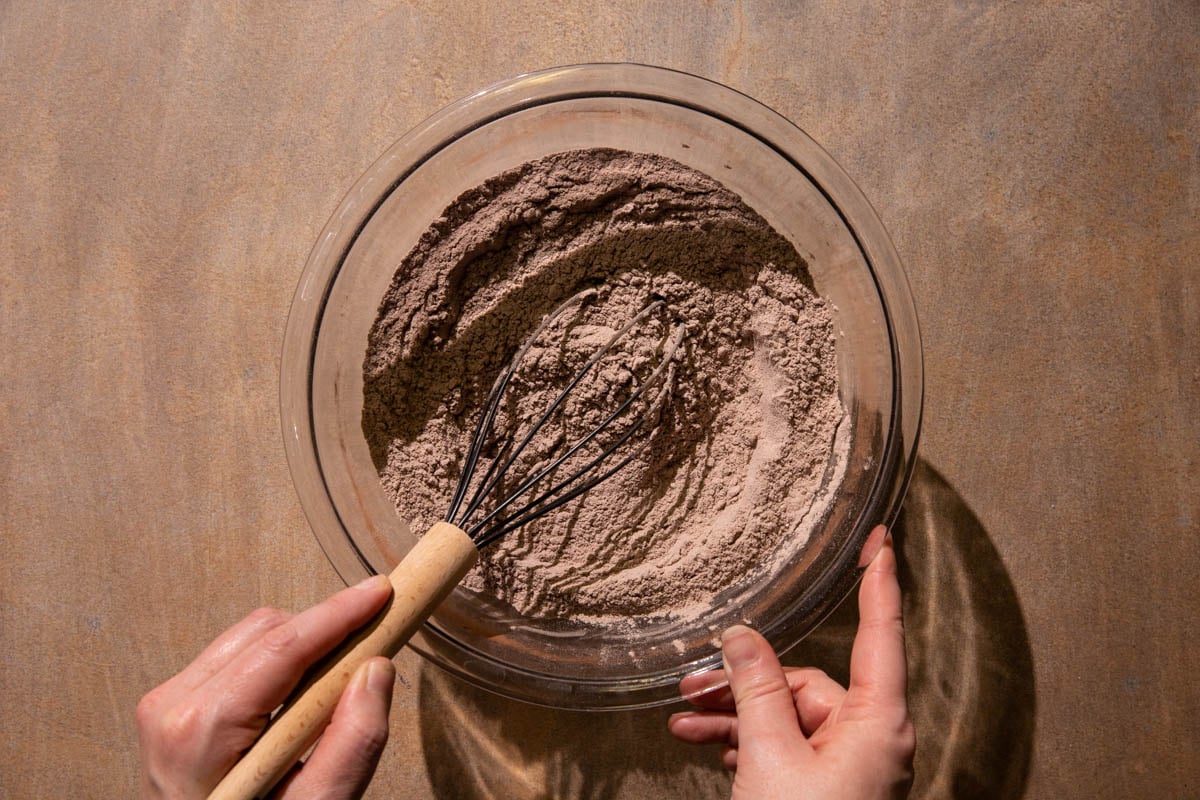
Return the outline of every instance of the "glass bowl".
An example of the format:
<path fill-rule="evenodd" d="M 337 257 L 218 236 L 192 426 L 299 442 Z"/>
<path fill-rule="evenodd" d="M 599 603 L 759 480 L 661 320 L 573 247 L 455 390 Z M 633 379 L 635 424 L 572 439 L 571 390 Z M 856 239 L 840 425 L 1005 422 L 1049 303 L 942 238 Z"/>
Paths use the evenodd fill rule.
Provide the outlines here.
<path fill-rule="evenodd" d="M 392 145 L 352 188 L 320 235 L 303 271 L 287 323 L 281 367 L 281 410 L 288 461 L 303 508 L 326 555 L 347 583 L 391 570 L 417 540 L 384 492 L 362 431 L 363 365 L 369 331 L 397 266 L 433 220 L 463 191 L 522 163 L 565 150 L 606 147 L 664 155 L 718 179 L 792 242 L 807 262 L 817 291 L 834 305 L 841 398 L 851 422 L 849 455 L 840 489 L 808 541 L 782 570 L 718 601 L 699 622 L 641 626 L 632 633 L 593 628 L 570 632 L 504 611 L 459 587 L 409 644 L 423 656 L 463 679 L 512 698 L 555 707 L 585 709 L 644 707 L 675 701 L 681 676 L 719 666 L 718 633 L 733 622 L 758 628 L 780 652 L 798 643 L 847 595 L 861 575 L 860 554 L 874 525 L 895 520 L 914 461 L 922 405 L 922 358 L 916 314 L 897 254 L 870 204 L 832 158 L 794 124 L 752 99 L 719 84 L 679 72 L 632 64 L 567 66 L 521 76 L 466 97 L 435 114 Z"/>

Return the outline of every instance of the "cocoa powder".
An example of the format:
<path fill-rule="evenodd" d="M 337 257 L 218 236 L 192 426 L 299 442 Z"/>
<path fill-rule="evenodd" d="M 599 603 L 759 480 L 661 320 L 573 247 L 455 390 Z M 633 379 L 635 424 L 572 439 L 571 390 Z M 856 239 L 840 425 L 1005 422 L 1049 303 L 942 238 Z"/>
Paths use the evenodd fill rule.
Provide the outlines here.
<path fill-rule="evenodd" d="M 384 488 L 417 531 L 445 515 L 475 425 L 493 382 L 519 345 L 557 305 L 583 289 L 592 290 L 544 334 L 515 377 L 489 449 L 493 455 L 503 439 L 520 436 L 595 349 L 655 298 L 664 301 L 577 388 L 514 469 L 532 470 L 553 444 L 576 440 L 611 411 L 662 361 L 664 344 L 679 327 L 685 335 L 660 391 L 651 389 L 632 413 L 653 415 L 632 463 L 590 492 L 490 545 L 464 584 L 532 617 L 598 624 L 700 614 L 718 593 L 770 574 L 774 565 L 798 552 L 840 477 L 847 426 L 838 391 L 831 309 L 815 292 L 803 261 L 793 246 L 734 194 L 710 177 L 660 156 L 602 149 L 559 153 L 499 175 L 458 197 L 430 227 L 396 271 L 370 335 L 365 364 L 363 427 Z"/>

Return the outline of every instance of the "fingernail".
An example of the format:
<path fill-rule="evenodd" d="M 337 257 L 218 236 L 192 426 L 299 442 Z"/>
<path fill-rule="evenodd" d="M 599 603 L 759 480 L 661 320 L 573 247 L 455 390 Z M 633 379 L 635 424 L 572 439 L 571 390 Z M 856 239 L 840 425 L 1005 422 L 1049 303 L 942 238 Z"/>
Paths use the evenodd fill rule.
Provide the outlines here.
<path fill-rule="evenodd" d="M 376 574 L 363 580 L 352 588 L 363 590 L 377 589 L 381 588 L 384 583 L 388 581 L 386 576 Z"/>
<path fill-rule="evenodd" d="M 395 676 L 395 669 L 391 662 L 378 659 L 372 661 L 368 664 L 367 681 L 367 687 L 369 691 L 375 694 L 386 697 L 391 690 Z"/>
<path fill-rule="evenodd" d="M 744 668 L 753 664 L 757 657 L 757 644 L 753 637 L 749 628 L 741 625 L 734 625 L 725 631 L 722 636 L 722 646 L 723 658 L 727 666 L 731 669 Z"/>

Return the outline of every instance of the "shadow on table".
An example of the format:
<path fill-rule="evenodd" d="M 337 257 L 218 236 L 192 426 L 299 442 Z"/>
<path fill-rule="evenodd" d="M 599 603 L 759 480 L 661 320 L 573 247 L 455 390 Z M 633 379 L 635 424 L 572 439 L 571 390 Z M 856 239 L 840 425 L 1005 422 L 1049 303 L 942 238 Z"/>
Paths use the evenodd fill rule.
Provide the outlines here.
<path fill-rule="evenodd" d="M 919 460 L 896 533 L 900 552 L 910 678 L 909 695 L 918 737 L 914 798 L 971 798 L 979 800 L 1015 800 L 1023 795 L 1030 759 L 1036 707 L 1031 654 L 1019 602 L 1005 568 L 981 524 L 952 487 L 928 464 Z M 435 667 L 421 665 L 419 703 L 424 756 L 435 795 L 456 800 L 503 798 L 727 798 L 731 780 L 716 764 L 715 748 L 693 748 L 678 744 L 666 732 L 667 709 L 595 714 L 544 709 L 502 698 L 454 679 Z M 786 664 L 819 666 L 844 683 L 858 613 L 852 598 L 784 659 Z"/>
<path fill-rule="evenodd" d="M 679 744 L 666 732 L 668 714 L 683 707 L 615 712 L 577 712 L 546 709 L 500 697 L 461 681 L 426 663 L 421 664 L 419 692 L 419 715 L 426 768 L 435 796 L 447 800 L 504 800 L 547 799 L 614 800 L 618 798 L 729 798 L 731 777 L 717 766 L 716 751 Z"/>
<path fill-rule="evenodd" d="M 1032 749 L 1036 703 L 1031 651 L 1020 605 L 1008 574 L 980 521 L 943 477 L 925 461 L 918 461 L 896 532 L 904 606 L 910 706 L 918 740 L 912 798 L 970 798 L 974 800 L 1015 800 L 1024 794 Z M 856 603 L 850 597 L 823 625 L 784 658 L 785 664 L 815 664 L 845 684 L 853 634 L 858 620 Z"/>

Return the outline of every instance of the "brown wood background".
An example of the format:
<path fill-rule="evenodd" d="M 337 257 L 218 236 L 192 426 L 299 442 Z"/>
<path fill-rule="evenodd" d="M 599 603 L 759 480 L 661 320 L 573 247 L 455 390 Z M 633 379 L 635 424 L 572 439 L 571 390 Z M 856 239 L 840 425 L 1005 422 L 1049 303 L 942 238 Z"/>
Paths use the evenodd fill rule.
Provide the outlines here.
<path fill-rule="evenodd" d="M 226 626 L 259 604 L 301 609 L 340 586 L 305 523 L 285 465 L 277 412 L 279 354 L 286 312 L 309 247 L 346 190 L 389 143 L 445 103 L 521 71 L 588 60 L 634 60 L 684 69 L 748 92 L 797 122 L 832 152 L 874 202 L 908 268 L 924 330 L 928 385 L 922 459 L 903 527 L 920 797 L 1194 798 L 1200 791 L 1200 649 L 1197 645 L 1200 418 L 1200 7 L 1193 2 L 1026 4 L 971 2 L 458 3 L 135 3 L 12 2 L 0 5 L 0 514 L 0 797 L 129 797 L 137 784 L 133 705 Z M 668 740 L 664 711 L 594 716 L 530 709 L 461 686 L 403 654 L 391 743 L 372 797 L 721 797 L 729 788 L 711 753 L 694 753 Z M 794 657 L 840 669 L 854 614 L 836 617 Z"/>

